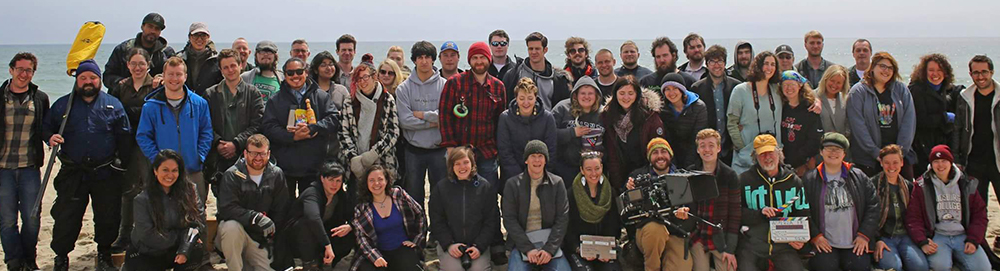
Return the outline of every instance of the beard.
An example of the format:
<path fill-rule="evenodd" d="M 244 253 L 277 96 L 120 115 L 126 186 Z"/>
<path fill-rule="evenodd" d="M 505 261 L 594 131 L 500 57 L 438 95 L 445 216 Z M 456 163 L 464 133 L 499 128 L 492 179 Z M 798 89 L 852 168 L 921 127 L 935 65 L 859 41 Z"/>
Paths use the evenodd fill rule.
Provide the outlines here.
<path fill-rule="evenodd" d="M 484 64 L 485 65 L 476 65 L 472 66 L 472 70 L 474 74 L 480 75 L 485 74 L 488 72 L 488 65 Z"/>
<path fill-rule="evenodd" d="M 653 161 L 652 161 L 651 165 L 655 170 L 664 171 L 669 169 L 670 167 L 670 160 L 666 158 L 660 158 L 662 159 L 657 159 Z M 663 166 L 660 166 L 660 165 L 662 161 Z"/>
<path fill-rule="evenodd" d="M 252 159 L 248 161 L 247 162 L 247 166 L 250 168 L 254 170 L 263 170 L 267 162 L 265 159 L 263 162 L 258 162 L 253 159 Z"/>
<path fill-rule="evenodd" d="M 763 163 L 760 164 L 760 167 L 766 171 L 772 171 L 777 169 L 778 168 L 778 164 L 779 163 L 775 162 L 768 165 L 767 165 Z"/>
<path fill-rule="evenodd" d="M 656 68 L 656 72 L 659 74 L 665 74 L 673 72 L 675 72 L 677 69 L 676 63 L 670 63 L 664 67 L 658 66 Z"/>
<path fill-rule="evenodd" d="M 159 37 L 153 34 L 143 34 L 142 37 L 142 41 L 148 43 L 152 43 L 157 41 Z"/>
<path fill-rule="evenodd" d="M 74 87 L 74 92 L 85 97 L 94 97 L 98 94 L 99 90 L 99 86 L 89 83 L 82 85 L 82 87 L 78 85 Z"/>
<path fill-rule="evenodd" d="M 276 61 L 273 61 L 269 63 L 262 63 L 259 61 L 254 61 L 258 68 L 259 67 L 261 71 L 276 71 L 276 65 L 277 65 Z"/>

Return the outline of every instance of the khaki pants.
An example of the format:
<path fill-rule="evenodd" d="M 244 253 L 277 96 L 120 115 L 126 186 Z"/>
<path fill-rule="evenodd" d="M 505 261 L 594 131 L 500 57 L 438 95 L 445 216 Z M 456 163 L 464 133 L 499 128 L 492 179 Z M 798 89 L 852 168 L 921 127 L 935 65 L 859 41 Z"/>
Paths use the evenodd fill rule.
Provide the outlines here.
<path fill-rule="evenodd" d="M 693 271 L 710 271 L 710 261 L 714 261 L 716 271 L 736 271 L 730 268 L 723 258 L 722 253 L 717 250 L 706 251 L 706 248 L 701 242 L 692 244 L 690 250 L 693 261 Z"/>
<path fill-rule="evenodd" d="M 685 258 L 684 252 L 685 239 L 669 235 L 668 231 L 664 225 L 655 222 L 645 223 L 645 225 L 636 231 L 636 238 L 638 247 L 643 254 L 645 271 L 692 270 L 693 266 L 693 262 L 691 257 Z"/>
<path fill-rule="evenodd" d="M 273 271 L 270 267 L 271 260 L 268 257 L 268 252 L 260 247 L 258 243 L 251 239 L 240 223 L 232 220 L 227 220 L 219 223 L 215 241 L 216 248 L 220 250 L 226 258 L 226 262 L 228 270 L 239 271 L 245 270 L 256 271 L 260 270 Z"/>

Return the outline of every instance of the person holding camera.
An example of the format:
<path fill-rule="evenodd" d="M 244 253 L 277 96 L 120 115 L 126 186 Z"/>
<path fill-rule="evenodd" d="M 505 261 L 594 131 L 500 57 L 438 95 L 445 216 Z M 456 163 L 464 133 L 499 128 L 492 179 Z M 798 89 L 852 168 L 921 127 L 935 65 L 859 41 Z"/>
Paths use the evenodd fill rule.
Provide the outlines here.
<path fill-rule="evenodd" d="M 277 227 L 284 219 L 287 206 L 291 203 L 283 170 L 270 162 L 270 141 L 263 134 L 256 134 L 249 137 L 241 159 L 224 173 L 221 180 L 218 199 L 218 228 L 214 246 L 226 257 L 226 264 L 229 270 L 270 270 L 271 255 L 267 250 L 269 239 L 275 232 Z"/>
<path fill-rule="evenodd" d="M 648 218 L 627 230 L 630 236 L 636 243 L 644 259 L 645 270 L 692 270 L 693 266 L 692 258 L 688 254 L 689 244 L 687 238 L 681 237 L 684 233 L 678 232 L 670 232 L 665 224 L 653 218 Z M 673 173 L 678 170 L 672 163 L 673 151 L 669 143 L 661 137 L 654 137 L 647 145 L 647 157 L 649 164 L 631 172 L 626 185 L 627 190 L 635 189 L 637 180 L 647 179 L 651 180 L 659 176 Z M 694 230 L 696 226 L 695 221 L 687 219 L 688 207 L 680 207 L 668 221 L 688 233 Z"/>
<path fill-rule="evenodd" d="M 564 251 L 571 252 L 568 258 L 571 268 L 575 271 L 588 271 L 592 270 L 605 271 L 617 271 L 622 269 L 615 260 L 608 260 L 601 257 L 586 258 L 580 254 L 581 235 L 589 235 L 613 237 L 617 238 L 620 234 L 621 228 L 618 211 L 615 202 L 615 197 L 610 182 L 603 174 L 602 153 L 593 151 L 582 153 L 580 171 L 571 184 L 571 190 L 567 194 L 569 208 L 570 226 L 563 244 Z M 589 80 L 583 78 L 579 81 Z"/>
<path fill-rule="evenodd" d="M 178 152 L 169 150 L 162 150 L 156 155 L 152 164 L 152 178 L 147 178 L 144 190 L 134 200 L 134 228 L 122 270 L 192 270 L 200 264 L 203 253 L 203 245 L 198 237 L 205 227 L 205 217 L 204 206 L 197 196 L 194 183 L 188 180 L 185 174 L 183 159 Z"/>
<path fill-rule="evenodd" d="M 379 163 L 367 168 L 358 181 L 358 203 L 354 209 L 354 216 L 351 222 L 352 227 L 357 230 L 356 239 L 358 246 L 350 270 L 371 271 L 408 271 L 423 268 L 421 253 L 426 241 L 427 223 L 422 205 L 418 203 L 399 186 L 393 186 L 395 173 L 391 169 Z"/>
<path fill-rule="evenodd" d="M 705 172 L 714 176 L 716 181 L 719 194 L 716 198 L 696 203 L 695 214 L 709 221 L 723 225 L 721 230 L 705 224 L 698 224 L 696 231 L 692 233 L 691 250 L 693 261 L 694 271 L 710 271 L 710 261 L 715 263 L 715 270 L 722 271 L 735 271 L 738 266 L 735 255 L 738 240 L 741 217 L 741 191 L 736 172 L 720 160 L 719 156 L 722 152 L 722 135 L 713 128 L 707 128 L 698 132 L 695 139 L 696 149 L 700 159 L 689 169 Z"/>
<path fill-rule="evenodd" d="M 548 148 L 544 142 L 537 140 L 532 140 L 525 146 L 524 157 L 527 166 L 525 172 L 517 175 L 506 181 L 501 204 L 504 226 L 507 231 L 507 239 L 506 246 L 510 253 L 508 264 L 508 271 L 532 270 L 539 267 L 551 271 L 570 271 L 570 267 L 560 248 L 566 233 L 569 221 L 567 193 L 562 179 L 556 175 L 547 171 L 546 167 L 549 157 Z"/>
<path fill-rule="evenodd" d="M 768 270 L 768 265 L 773 266 L 774 270 L 805 270 L 797 251 L 804 246 L 804 242 L 777 243 L 772 241 L 769 222 L 773 218 L 806 217 L 810 215 L 810 208 L 801 179 L 789 168 L 782 166 L 780 161 L 781 155 L 776 138 L 769 134 L 760 134 L 753 139 L 755 165 L 748 170 L 740 174 L 740 183 L 744 192 L 744 198 L 742 205 L 741 226 L 740 230 L 742 234 L 738 240 L 737 253 L 738 270 L 743 271 Z M 782 206 L 796 197 L 800 197 L 792 203 Z"/>
<path fill-rule="evenodd" d="M 839 133 L 829 132 L 822 137 L 820 154 L 823 162 L 815 169 L 807 171 L 803 179 L 810 206 L 817 206 L 811 209 L 810 233 L 812 237 L 810 242 L 818 253 L 809 262 L 809 270 L 871 270 L 871 255 L 869 249 L 870 239 L 877 234 L 880 215 L 879 202 L 874 185 L 862 171 L 843 161 L 847 151 L 851 147 L 847 137 Z"/>
<path fill-rule="evenodd" d="M 471 147 L 454 147 L 446 153 L 447 179 L 436 184 L 429 200 L 429 215 L 431 223 L 431 237 L 439 242 L 437 248 L 441 270 L 449 271 L 466 270 L 491 270 L 491 256 L 488 249 L 499 229 L 500 214 L 497 204 L 497 195 L 491 183 L 477 173 L 476 169 L 475 154 Z"/>
<path fill-rule="evenodd" d="M 347 170 L 335 162 L 327 162 L 319 170 L 321 182 L 313 182 L 294 202 L 288 210 L 288 220 L 277 230 L 280 234 L 275 237 L 275 260 L 273 266 L 280 270 L 292 266 L 294 257 L 302 260 L 305 271 L 317 271 L 327 265 L 334 267 L 355 248 L 355 237 L 352 227 L 348 223 L 353 217 L 355 204 L 344 188 L 344 182 L 347 178 Z"/>

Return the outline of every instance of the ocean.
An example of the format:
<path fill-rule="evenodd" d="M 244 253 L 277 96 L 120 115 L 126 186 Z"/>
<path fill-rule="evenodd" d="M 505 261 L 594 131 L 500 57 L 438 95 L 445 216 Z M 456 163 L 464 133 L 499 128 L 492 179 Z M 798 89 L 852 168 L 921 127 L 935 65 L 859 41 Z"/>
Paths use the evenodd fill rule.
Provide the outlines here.
<path fill-rule="evenodd" d="M 967 64 L 974 55 L 983 54 L 990 56 L 1000 56 L 1000 38 L 869 38 L 873 46 L 874 52 L 886 51 L 892 54 L 900 64 L 900 72 L 904 82 L 908 82 L 910 73 L 919 60 L 920 56 L 932 53 L 941 53 L 947 56 L 954 70 L 956 84 L 963 84 L 967 86 L 972 84 Z M 70 91 L 74 82 L 73 78 L 66 75 L 65 59 L 70 47 L 69 43 L 61 45 L 0 45 L 0 59 L 7 63 L 17 52 L 33 52 L 39 59 L 38 69 L 32 81 L 49 95 L 52 101 Z M 850 50 L 855 39 L 843 38 L 827 38 L 822 56 L 829 61 L 849 67 L 855 64 Z M 794 49 L 796 62 L 806 56 L 802 38 L 784 38 L 780 39 L 749 39 L 756 52 L 772 50 L 781 44 L 788 44 Z M 396 45 L 402 46 L 407 53 L 414 42 L 406 41 L 397 42 L 358 42 L 355 63 L 359 62 L 363 53 L 373 53 L 377 63 L 383 60 L 389 47 Z M 547 57 L 554 66 L 561 67 L 565 64 L 564 40 L 550 40 Z M 592 40 L 590 44 L 591 58 L 599 49 L 606 48 L 614 53 L 620 67 L 621 62 L 618 52 L 623 40 Z M 639 64 L 653 70 L 653 58 L 649 51 L 651 40 L 634 40 L 639 46 L 640 55 Z M 733 63 L 733 51 L 738 39 L 716 39 L 706 38 L 707 47 L 717 43 L 727 48 L 728 54 L 727 66 Z M 114 47 L 122 41 L 105 41 L 95 57 L 96 61 L 103 66 Z M 336 49 L 334 42 L 312 42 L 309 47 L 313 56 L 327 49 L 332 52 Z M 514 39 L 507 55 L 526 57 L 526 46 L 518 39 Z M 467 49 L 474 41 L 456 41 L 462 53 L 460 68 L 465 69 L 469 67 L 465 56 Z M 287 59 L 290 42 L 278 43 L 280 63 Z M 220 41 L 216 43 L 219 49 L 228 48 L 232 41 Z M 184 47 L 184 43 L 170 43 L 175 50 L 179 51 Z M 686 62 L 682 48 L 679 53 L 678 65 Z M 7 80 L 12 76 L 8 73 L 1 73 L 0 80 Z M 683 37 L 672 37 L 672 41 L 679 46 Z M 445 41 L 430 41 L 437 46 Z M 407 65 L 413 67 L 412 63 L 407 60 Z M 257 42 L 252 40 L 251 47 Z"/>

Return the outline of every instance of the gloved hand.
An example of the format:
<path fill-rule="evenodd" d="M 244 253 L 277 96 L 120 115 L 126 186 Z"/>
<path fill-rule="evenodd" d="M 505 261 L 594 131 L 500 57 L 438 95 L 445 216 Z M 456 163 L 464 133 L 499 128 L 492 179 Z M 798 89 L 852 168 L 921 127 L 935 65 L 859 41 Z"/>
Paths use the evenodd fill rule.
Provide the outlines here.
<path fill-rule="evenodd" d="M 362 162 L 362 156 L 356 156 L 356 157 L 350 159 L 350 169 L 356 178 L 361 178 L 364 172 L 364 166 Z"/>
<path fill-rule="evenodd" d="M 377 162 L 379 157 L 377 153 L 373 150 L 368 150 L 370 151 L 365 152 L 360 155 L 363 166 L 367 168 L 373 165 Z"/>
<path fill-rule="evenodd" d="M 251 221 L 262 230 L 264 236 L 268 236 L 272 235 L 275 231 L 275 226 L 272 220 L 265 215 L 261 213 L 256 213 L 256 214 Z"/>
<path fill-rule="evenodd" d="M 945 113 L 946 117 L 946 122 L 949 123 L 954 123 L 955 121 L 955 113 L 951 112 L 947 112 Z"/>

